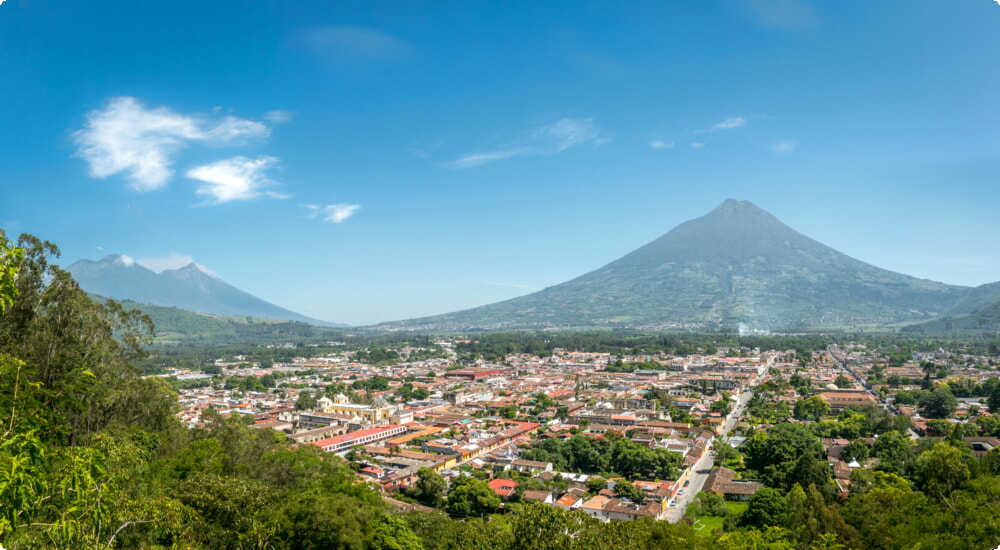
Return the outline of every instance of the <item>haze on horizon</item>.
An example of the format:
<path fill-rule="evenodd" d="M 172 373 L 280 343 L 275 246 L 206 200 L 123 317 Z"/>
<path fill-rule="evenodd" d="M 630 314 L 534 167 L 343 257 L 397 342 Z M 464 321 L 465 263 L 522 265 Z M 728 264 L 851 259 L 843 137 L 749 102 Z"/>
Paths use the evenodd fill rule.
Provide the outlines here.
<path fill-rule="evenodd" d="M 731 198 L 752 201 L 796 230 L 861 261 L 909 275 L 969 287 L 1000 280 L 1000 256 L 994 243 L 1000 160 L 1000 75 L 992 69 L 991 54 L 1000 50 L 1000 6 L 989 0 L 944 3 L 926 0 L 847 5 L 795 0 L 605 5 L 518 2 L 497 6 L 302 1 L 286 6 L 223 0 L 185 10 L 168 3 L 144 5 L 114 0 L 101 11 L 88 4 L 52 5 L 13 0 L 0 3 L 0 131 L 8 138 L 2 147 L 0 225 L 11 237 L 26 231 L 60 246 L 63 264 L 120 253 L 157 272 L 195 262 L 244 291 L 312 318 L 364 325 L 455 311 L 541 290 L 600 267 Z"/>

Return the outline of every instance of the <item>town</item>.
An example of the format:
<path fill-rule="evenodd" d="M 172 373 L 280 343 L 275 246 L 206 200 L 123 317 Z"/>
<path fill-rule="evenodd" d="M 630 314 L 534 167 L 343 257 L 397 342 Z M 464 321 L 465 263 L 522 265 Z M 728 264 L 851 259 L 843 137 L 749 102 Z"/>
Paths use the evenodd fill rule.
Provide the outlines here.
<path fill-rule="evenodd" d="M 871 349 L 862 344 L 829 345 L 822 351 L 770 350 L 755 348 L 700 348 L 690 355 L 589 353 L 557 348 L 546 354 L 511 353 L 492 361 L 460 359 L 454 348 L 470 341 L 439 339 L 432 348 L 403 345 L 390 349 L 375 347 L 263 365 L 239 356 L 216 360 L 211 374 L 174 370 L 167 375 L 180 390 L 180 419 L 191 428 L 201 426 L 207 415 L 235 416 L 256 429 L 273 430 L 302 445 L 313 445 L 349 463 L 357 476 L 401 510 L 444 509 L 455 518 L 499 513 L 510 502 L 532 501 L 583 513 L 605 522 L 649 517 L 677 523 L 686 517 L 699 527 L 718 528 L 712 516 L 739 514 L 758 490 L 781 483 L 761 475 L 763 436 L 771 426 L 787 423 L 804 427 L 820 442 L 833 488 L 846 498 L 853 483 L 870 483 L 876 464 L 882 470 L 919 439 L 961 438 L 977 457 L 1000 445 L 996 413 L 1000 398 L 996 375 L 997 357 L 939 351 L 905 353 L 893 348 Z"/>

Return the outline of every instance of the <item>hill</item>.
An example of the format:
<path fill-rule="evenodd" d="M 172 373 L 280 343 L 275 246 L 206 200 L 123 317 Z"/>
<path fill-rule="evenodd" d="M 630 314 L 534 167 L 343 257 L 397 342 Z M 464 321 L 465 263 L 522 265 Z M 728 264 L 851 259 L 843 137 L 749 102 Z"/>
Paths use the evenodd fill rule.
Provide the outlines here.
<path fill-rule="evenodd" d="M 1000 300 L 996 300 L 969 314 L 954 316 L 945 316 L 939 319 L 904 327 L 900 331 L 905 334 L 918 334 L 923 336 L 944 337 L 959 337 L 964 338 L 982 336 L 994 337 L 1000 334 Z"/>
<path fill-rule="evenodd" d="M 229 316 L 191 312 L 180 308 L 148 305 L 122 299 L 121 304 L 127 309 L 137 309 L 149 315 L 155 325 L 156 335 L 154 343 L 158 345 L 187 344 L 218 346 L 249 343 L 263 345 L 292 344 L 300 342 L 312 343 L 343 338 L 343 331 L 333 327 L 322 327 L 300 322 L 242 316 Z M 97 301 L 104 301 L 104 297 L 91 294 L 91 298 Z"/>
<path fill-rule="evenodd" d="M 128 300 L 156 306 L 175 307 L 193 312 L 232 316 L 245 316 L 293 321 L 322 326 L 344 327 L 348 326 L 313 319 L 272 304 L 239 289 L 212 275 L 193 263 L 180 269 L 166 270 L 158 274 L 138 264 L 128 257 L 121 255 L 110 255 L 99 261 L 81 260 L 70 265 L 67 269 L 86 292 L 119 300 Z"/>
<path fill-rule="evenodd" d="M 611 263 L 575 279 L 529 295 L 486 306 L 438 316 L 377 325 L 380 330 L 498 330 L 561 327 L 626 327 L 650 330 L 734 328 L 738 326 L 773 330 L 794 328 L 867 326 L 932 319 L 965 300 L 976 300 L 970 288 L 929 281 L 881 269 L 848 256 L 799 233 L 750 202 L 728 200 L 703 217 L 683 223 L 661 237 Z"/>

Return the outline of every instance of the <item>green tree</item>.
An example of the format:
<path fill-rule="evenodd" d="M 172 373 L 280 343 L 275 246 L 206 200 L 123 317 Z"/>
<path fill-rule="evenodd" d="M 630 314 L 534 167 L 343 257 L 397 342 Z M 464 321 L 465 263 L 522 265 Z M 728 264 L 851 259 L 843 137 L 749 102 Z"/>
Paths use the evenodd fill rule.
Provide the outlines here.
<path fill-rule="evenodd" d="M 852 381 L 847 376 L 843 375 L 839 375 L 834 379 L 834 384 L 839 388 L 845 389 L 853 386 Z"/>
<path fill-rule="evenodd" d="M 405 521 L 395 516 L 387 515 L 381 515 L 369 525 L 369 537 L 367 548 L 371 550 L 424 550 L 423 544 L 410 528 Z"/>
<path fill-rule="evenodd" d="M 970 469 L 961 450 L 949 444 L 943 442 L 922 453 L 917 457 L 915 467 L 915 475 L 919 489 L 946 502 L 952 492 L 966 483 L 970 478 Z"/>
<path fill-rule="evenodd" d="M 822 397 L 815 395 L 804 400 L 804 411 L 808 418 L 818 421 L 830 413 L 830 406 Z"/>
<path fill-rule="evenodd" d="M 990 412 L 994 414 L 1000 414 L 1000 383 L 994 387 L 989 396 L 987 402 Z"/>
<path fill-rule="evenodd" d="M 915 458 L 913 441 L 903 433 L 894 431 L 883 434 L 877 439 L 873 448 L 873 456 L 879 459 L 877 470 L 902 474 L 907 471 Z"/>
<path fill-rule="evenodd" d="M 699 503 L 699 509 L 701 514 L 718 517 L 724 517 L 729 515 L 730 511 L 726 504 L 725 499 L 719 494 L 711 492 L 699 492 L 697 496 Z"/>
<path fill-rule="evenodd" d="M 761 477 L 768 486 L 788 490 L 793 484 L 792 471 L 800 459 L 805 456 L 814 460 L 819 459 L 823 451 L 822 442 L 807 427 L 797 424 L 779 424 L 764 432 L 756 432 L 741 446 L 748 467 L 760 473 Z"/>
<path fill-rule="evenodd" d="M 740 456 L 739 452 L 731 446 L 727 440 L 722 436 L 717 434 L 713 439 L 712 448 L 713 456 L 716 462 L 722 465 Z"/>
<path fill-rule="evenodd" d="M 749 500 L 747 508 L 740 517 L 740 523 L 745 526 L 761 528 L 772 526 L 782 526 L 791 510 L 785 497 L 779 490 L 767 487 L 759 489 Z"/>
<path fill-rule="evenodd" d="M 15 281 L 19 267 L 20 262 L 24 255 L 24 249 L 16 247 L 7 239 L 5 234 L 0 229 L 0 313 L 4 312 L 8 306 L 12 305 L 18 293 L 18 289 Z"/>
<path fill-rule="evenodd" d="M 850 493 L 853 495 L 864 494 L 873 491 L 883 489 L 896 489 L 906 492 L 912 491 L 909 481 L 905 478 L 893 473 L 886 472 L 861 468 L 852 471 L 851 478 Z"/>
<path fill-rule="evenodd" d="M 614 492 L 617 497 L 628 499 L 636 503 L 640 503 L 645 500 L 645 493 L 633 484 L 626 481 L 621 481 L 615 484 Z"/>
<path fill-rule="evenodd" d="M 840 543 L 842 548 L 861 548 L 860 540 L 855 529 L 844 521 L 836 504 L 829 504 L 818 488 L 812 485 L 805 487 L 798 485 L 793 488 L 786 497 L 790 511 L 785 524 L 794 532 L 800 548 L 829 548 L 831 543 Z"/>
<path fill-rule="evenodd" d="M 883 487 L 853 495 L 847 501 L 842 512 L 845 520 L 857 530 L 865 548 L 924 548 L 926 536 L 923 532 L 927 517 L 924 512 L 929 504 L 923 494 L 893 487 Z"/>
<path fill-rule="evenodd" d="M 710 407 L 710 411 L 719 413 L 725 416 L 729 414 L 732 409 L 731 404 L 729 400 L 725 394 L 723 394 L 723 397 L 713 402 Z"/>
<path fill-rule="evenodd" d="M 456 479 L 449 493 L 445 510 L 454 517 L 462 518 L 473 517 L 479 517 L 496 512 L 500 508 L 501 498 L 491 489 L 487 483 L 469 476 L 463 476 Z"/>
<path fill-rule="evenodd" d="M 317 405 L 317 400 L 311 392 L 303 390 L 299 392 L 299 394 L 295 404 L 295 409 L 300 411 L 305 410 L 313 410 Z"/>
<path fill-rule="evenodd" d="M 415 484 L 414 490 L 411 495 L 425 505 L 433 507 L 439 507 L 442 503 L 447 486 L 447 481 L 439 474 L 435 471 L 428 468 L 420 468 L 417 473 L 418 478 Z"/>
<path fill-rule="evenodd" d="M 848 462 L 855 461 L 861 462 L 867 459 L 871 453 L 871 448 L 866 441 L 860 439 L 856 439 L 850 443 L 842 450 L 842 459 Z"/>
<path fill-rule="evenodd" d="M 923 416 L 928 418 L 945 419 L 951 417 L 957 409 L 957 400 L 949 389 L 947 385 L 942 384 L 935 388 L 920 401 L 919 406 L 920 412 Z"/>

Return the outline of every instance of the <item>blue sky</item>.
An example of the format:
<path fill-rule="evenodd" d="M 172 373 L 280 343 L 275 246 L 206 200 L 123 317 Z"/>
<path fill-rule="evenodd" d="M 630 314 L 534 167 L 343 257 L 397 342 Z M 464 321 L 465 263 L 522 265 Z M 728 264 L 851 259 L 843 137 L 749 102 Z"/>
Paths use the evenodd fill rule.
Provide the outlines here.
<path fill-rule="evenodd" d="M 449 312 L 541 290 L 601 266 L 729 199 L 751 200 L 803 234 L 879 267 L 954 284 L 976 285 L 1000 280 L 1000 70 L 1000 6 L 996 0 L 815 1 L 749 0 L 634 2 L 232 2 L 75 2 L 8 0 L 0 3 L 0 225 L 9 234 L 30 233 L 58 244 L 64 264 L 121 252 L 156 270 L 196 261 L 232 284 L 284 307 L 324 320 L 361 324 Z"/>

